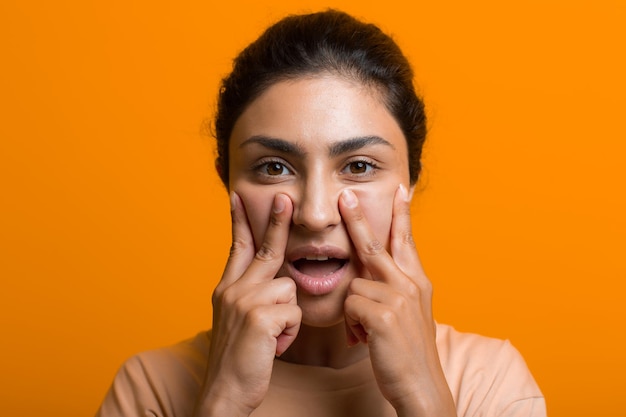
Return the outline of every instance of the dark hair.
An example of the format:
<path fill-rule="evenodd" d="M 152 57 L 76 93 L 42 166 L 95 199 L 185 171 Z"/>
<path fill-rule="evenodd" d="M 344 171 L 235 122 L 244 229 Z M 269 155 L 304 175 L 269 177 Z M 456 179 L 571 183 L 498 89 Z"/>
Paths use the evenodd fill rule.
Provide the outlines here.
<path fill-rule="evenodd" d="M 420 173 L 422 149 L 426 134 L 426 121 L 423 102 L 416 94 L 413 84 L 413 72 L 409 63 L 396 43 L 375 25 L 364 23 L 343 12 L 330 10 L 313 14 L 289 16 L 272 25 L 254 42 L 244 49 L 234 61 L 232 73 L 222 80 L 215 122 L 215 134 L 217 141 L 217 159 L 216 163 L 221 180 L 228 188 L 229 174 L 229 141 L 234 124 L 249 104 L 268 88 L 278 81 L 322 73 L 336 74 L 376 88 L 381 94 L 387 108 L 397 121 L 407 140 L 409 160 L 410 182 L 415 185 Z"/>

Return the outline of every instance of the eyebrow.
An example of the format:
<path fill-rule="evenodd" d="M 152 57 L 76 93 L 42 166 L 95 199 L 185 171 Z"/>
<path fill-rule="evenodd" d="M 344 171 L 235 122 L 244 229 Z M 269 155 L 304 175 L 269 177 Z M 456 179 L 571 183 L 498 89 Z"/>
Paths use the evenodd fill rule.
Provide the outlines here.
<path fill-rule="evenodd" d="M 377 145 L 383 145 L 391 147 L 392 149 L 396 149 L 392 144 L 381 137 L 373 135 L 369 135 L 371 136 L 355 137 L 335 142 L 329 146 L 329 157 L 335 157 L 345 153 L 352 152 L 368 146 Z"/>
<path fill-rule="evenodd" d="M 248 145 L 253 144 L 259 144 L 266 148 L 285 153 L 294 155 L 299 157 L 303 157 L 306 153 L 302 147 L 298 145 L 288 141 L 282 139 L 260 135 L 254 135 L 243 142 L 239 147 L 241 148 Z"/>
<path fill-rule="evenodd" d="M 377 145 L 384 145 L 396 149 L 391 143 L 381 137 L 374 135 L 368 135 L 370 136 L 354 137 L 338 141 L 330 144 L 328 152 L 330 157 L 336 157 L 342 154 L 352 152 L 368 146 Z M 282 139 L 261 135 L 254 135 L 247 139 L 239 146 L 240 148 L 251 144 L 258 144 L 269 149 L 301 157 L 306 155 L 305 150 L 297 144 Z"/>

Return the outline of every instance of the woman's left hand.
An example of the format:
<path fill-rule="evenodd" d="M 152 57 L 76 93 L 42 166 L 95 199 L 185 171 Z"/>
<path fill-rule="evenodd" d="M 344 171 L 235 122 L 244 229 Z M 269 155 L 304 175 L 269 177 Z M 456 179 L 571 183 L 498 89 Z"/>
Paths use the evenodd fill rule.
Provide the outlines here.
<path fill-rule="evenodd" d="M 385 246 L 373 233 L 354 193 L 345 189 L 340 199 L 340 211 L 360 260 L 371 275 L 371 279 L 355 278 L 351 283 L 345 303 L 345 312 L 349 344 L 362 342 L 368 345 L 374 373 L 381 392 L 396 410 L 399 416 L 456 416 L 454 402 L 441 367 L 436 344 L 436 329 L 432 314 L 432 287 L 422 268 L 412 236 L 409 199 L 407 189 L 401 185 L 395 194 L 390 239 L 390 254 Z"/>

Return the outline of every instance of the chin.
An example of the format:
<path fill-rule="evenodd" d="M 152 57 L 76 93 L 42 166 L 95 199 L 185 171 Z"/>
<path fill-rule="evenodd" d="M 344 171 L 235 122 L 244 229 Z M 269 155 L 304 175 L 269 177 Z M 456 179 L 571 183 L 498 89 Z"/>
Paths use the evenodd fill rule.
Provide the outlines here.
<path fill-rule="evenodd" d="M 345 294 L 337 299 L 311 299 L 311 297 L 303 296 L 298 295 L 298 304 L 302 311 L 302 324 L 311 327 L 316 327 L 323 328 L 335 326 L 344 322 L 345 318 L 344 311 L 344 306 Z"/>

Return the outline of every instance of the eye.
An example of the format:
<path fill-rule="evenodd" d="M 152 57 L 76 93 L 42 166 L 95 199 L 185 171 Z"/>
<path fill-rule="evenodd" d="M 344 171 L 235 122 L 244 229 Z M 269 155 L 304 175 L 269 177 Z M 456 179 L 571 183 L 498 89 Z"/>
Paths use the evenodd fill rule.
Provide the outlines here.
<path fill-rule="evenodd" d="M 287 175 L 292 172 L 281 162 L 272 161 L 264 163 L 259 166 L 259 171 L 263 174 L 270 176 L 276 176 Z"/>
<path fill-rule="evenodd" d="M 262 157 L 251 165 L 250 171 L 259 183 L 268 183 L 272 184 L 281 182 L 293 178 L 296 172 L 289 163 L 280 157 L 270 156 L 266 157 Z"/>
<path fill-rule="evenodd" d="M 356 176 L 366 176 L 375 174 L 377 166 L 371 161 L 360 159 L 348 163 L 345 167 L 342 172 L 345 174 Z"/>
<path fill-rule="evenodd" d="M 351 174 L 362 174 L 367 172 L 369 167 L 370 170 L 371 168 L 366 162 L 362 161 L 358 161 L 348 164 L 348 168 Z"/>

